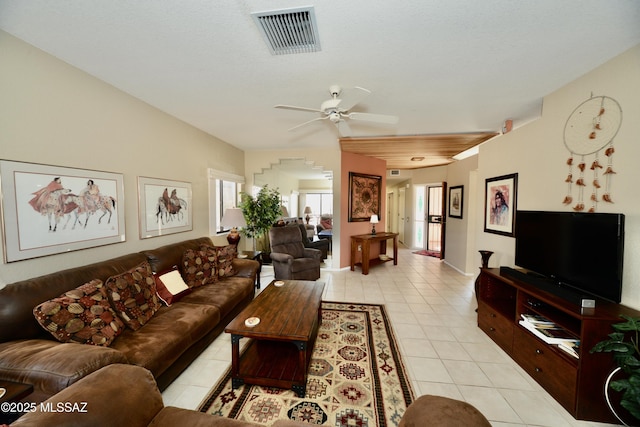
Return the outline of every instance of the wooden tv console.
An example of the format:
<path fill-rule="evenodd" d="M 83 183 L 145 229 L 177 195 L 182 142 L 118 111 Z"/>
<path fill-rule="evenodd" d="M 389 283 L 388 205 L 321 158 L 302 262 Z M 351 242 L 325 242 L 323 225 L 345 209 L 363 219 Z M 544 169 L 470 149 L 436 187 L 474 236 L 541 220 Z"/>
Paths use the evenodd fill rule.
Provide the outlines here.
<path fill-rule="evenodd" d="M 482 268 L 479 279 L 478 298 L 478 326 L 497 344 L 505 351 L 576 419 L 604 422 L 618 422 L 607 407 L 603 392 L 606 378 L 615 365 L 609 353 L 589 353 L 596 343 L 606 338 L 613 331 L 611 324 L 622 321 L 619 315 L 624 314 L 636 317 L 640 316 L 638 312 L 622 305 L 598 300 L 595 308 L 583 308 L 578 304 L 541 289 L 498 268 L 492 269 Z M 580 340 L 579 359 L 571 356 L 556 345 L 548 344 L 519 324 L 522 314 L 536 314 L 541 315 L 567 330 L 571 335 Z"/>

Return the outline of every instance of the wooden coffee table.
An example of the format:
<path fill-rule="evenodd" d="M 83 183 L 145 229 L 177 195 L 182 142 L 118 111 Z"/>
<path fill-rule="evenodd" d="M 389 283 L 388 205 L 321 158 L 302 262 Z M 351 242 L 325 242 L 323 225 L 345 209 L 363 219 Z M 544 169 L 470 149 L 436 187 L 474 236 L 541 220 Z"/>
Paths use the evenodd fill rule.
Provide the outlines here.
<path fill-rule="evenodd" d="M 232 387 L 236 388 L 245 383 L 258 385 L 293 389 L 299 397 L 305 397 L 308 366 L 321 318 L 321 301 L 324 284 L 310 281 L 286 280 L 282 286 L 277 287 L 274 280 L 226 327 L 225 332 L 231 334 L 232 348 Z M 256 317 L 261 320 L 256 326 L 250 327 L 245 325 L 245 319 Z M 243 337 L 252 339 L 240 356 L 240 341 Z"/>

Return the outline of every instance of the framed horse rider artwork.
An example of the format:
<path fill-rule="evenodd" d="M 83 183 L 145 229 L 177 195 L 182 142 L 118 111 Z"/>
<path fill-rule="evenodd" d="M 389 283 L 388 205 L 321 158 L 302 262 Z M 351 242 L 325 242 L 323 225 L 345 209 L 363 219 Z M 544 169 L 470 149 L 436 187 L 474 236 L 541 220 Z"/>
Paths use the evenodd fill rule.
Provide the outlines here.
<path fill-rule="evenodd" d="M 0 169 L 3 235 L 3 258 L 6 263 L 126 241 L 123 174 L 75 168 L 4 160 L 0 160 Z"/>
<path fill-rule="evenodd" d="M 139 227 L 141 239 L 188 231 L 193 230 L 192 213 L 192 192 L 191 183 L 186 182 L 144 177 L 138 177 L 139 209 Z"/>

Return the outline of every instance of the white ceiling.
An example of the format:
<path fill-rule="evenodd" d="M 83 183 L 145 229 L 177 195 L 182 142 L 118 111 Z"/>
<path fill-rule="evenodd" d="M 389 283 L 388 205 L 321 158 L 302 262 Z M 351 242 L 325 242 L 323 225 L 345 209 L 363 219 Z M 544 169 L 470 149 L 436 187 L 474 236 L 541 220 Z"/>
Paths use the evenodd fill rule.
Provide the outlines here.
<path fill-rule="evenodd" d="M 275 104 L 290 104 L 316 108 L 329 97 L 328 86 L 336 84 L 346 88 L 360 85 L 373 93 L 353 110 L 400 116 L 398 125 L 359 125 L 351 122 L 353 136 L 403 135 L 499 131 L 505 119 L 512 118 L 515 128 L 540 116 L 542 97 L 640 42 L 640 0 L 546 0 L 524 1 L 502 0 L 324 0 L 313 3 L 308 0 L 135 0 L 0 0 L 0 27 L 7 32 L 220 139 L 245 150 L 327 147 L 338 148 L 338 135 L 329 121 L 315 122 L 290 133 L 289 128 L 316 117 L 316 113 L 274 109 Z M 254 12 L 314 5 L 321 47 L 320 52 L 274 56 L 270 53 L 250 14 Z"/>

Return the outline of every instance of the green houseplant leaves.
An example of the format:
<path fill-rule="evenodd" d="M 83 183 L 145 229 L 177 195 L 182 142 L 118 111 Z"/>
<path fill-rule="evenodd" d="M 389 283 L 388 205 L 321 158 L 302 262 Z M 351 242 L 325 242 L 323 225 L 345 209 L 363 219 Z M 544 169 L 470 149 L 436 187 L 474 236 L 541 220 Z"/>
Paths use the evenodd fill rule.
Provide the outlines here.
<path fill-rule="evenodd" d="M 263 186 L 255 197 L 247 193 L 242 193 L 242 197 L 240 207 L 246 220 L 247 226 L 240 231 L 247 237 L 255 239 L 257 248 L 267 253 L 269 252 L 268 231 L 274 224 L 281 215 L 280 194 L 277 189 L 271 189 L 267 185 Z"/>
<path fill-rule="evenodd" d="M 614 332 L 608 335 L 609 339 L 598 342 L 590 352 L 608 352 L 612 353 L 613 358 L 618 367 L 624 372 L 625 378 L 610 382 L 610 388 L 614 390 L 622 393 L 620 405 L 631 413 L 636 419 L 640 419 L 640 350 L 639 346 L 640 326 L 640 319 L 636 319 L 625 315 L 620 316 L 626 320 L 624 322 L 613 324 Z"/>

